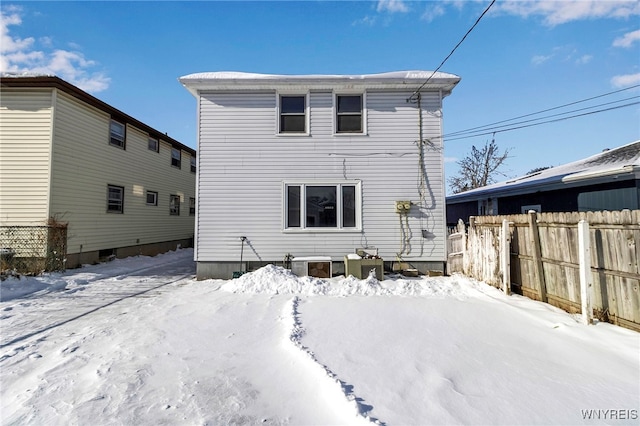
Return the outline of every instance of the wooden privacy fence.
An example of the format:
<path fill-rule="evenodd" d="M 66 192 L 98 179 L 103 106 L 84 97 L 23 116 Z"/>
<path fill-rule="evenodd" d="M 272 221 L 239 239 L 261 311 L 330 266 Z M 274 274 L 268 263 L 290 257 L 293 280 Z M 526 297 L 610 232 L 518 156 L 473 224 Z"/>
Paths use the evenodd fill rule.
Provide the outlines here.
<path fill-rule="evenodd" d="M 640 331 L 640 210 L 617 211 L 526 214 L 519 215 L 471 217 L 468 229 L 462 222 L 448 235 L 448 273 L 459 272 L 497 287 L 554 305 L 572 313 L 582 313 L 588 322 L 593 314 L 600 320 Z"/>

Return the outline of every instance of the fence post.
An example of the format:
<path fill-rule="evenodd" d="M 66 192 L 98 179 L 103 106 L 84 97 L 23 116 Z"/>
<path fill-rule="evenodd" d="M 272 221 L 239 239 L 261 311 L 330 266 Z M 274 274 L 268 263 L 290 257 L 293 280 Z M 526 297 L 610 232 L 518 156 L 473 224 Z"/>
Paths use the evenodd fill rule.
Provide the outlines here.
<path fill-rule="evenodd" d="M 529 210 L 528 215 L 529 228 L 531 235 L 530 241 L 533 251 L 532 250 L 533 258 L 533 263 L 535 274 L 536 285 L 539 290 L 540 300 L 545 303 L 548 301 L 546 289 L 546 285 L 543 267 L 539 231 L 537 224 L 537 215 L 535 210 Z"/>
<path fill-rule="evenodd" d="M 478 279 L 476 272 L 476 263 L 477 259 L 476 252 L 476 248 L 478 241 L 475 226 L 475 216 L 469 216 L 469 225 L 465 237 L 465 253 L 463 256 L 463 273 L 468 276 Z"/>
<path fill-rule="evenodd" d="M 464 223 L 461 219 L 459 219 L 458 224 L 458 230 L 462 235 L 462 239 L 461 243 L 463 255 L 462 256 L 462 272 L 464 273 L 465 266 L 464 268 L 464 266 L 468 255 L 467 246 L 467 232 L 466 227 Z"/>
<path fill-rule="evenodd" d="M 589 223 L 582 218 L 578 224 L 579 265 L 579 269 L 581 293 L 581 297 L 582 319 L 585 324 L 592 324 L 593 320 L 593 313 L 591 293 L 592 293 L 592 285 L 590 245 Z"/>
<path fill-rule="evenodd" d="M 510 270 L 510 239 L 509 222 L 505 218 L 502 222 L 502 227 L 500 249 L 502 276 L 502 283 L 504 294 L 511 295 Z"/>

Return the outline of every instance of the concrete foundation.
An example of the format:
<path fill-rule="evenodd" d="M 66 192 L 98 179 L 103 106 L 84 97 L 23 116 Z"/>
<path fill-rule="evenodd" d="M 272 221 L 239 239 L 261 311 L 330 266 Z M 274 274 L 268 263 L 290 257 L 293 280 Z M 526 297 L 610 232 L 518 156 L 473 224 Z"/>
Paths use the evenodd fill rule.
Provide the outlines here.
<path fill-rule="evenodd" d="M 133 246 L 112 248 L 78 253 L 67 253 L 65 265 L 67 269 L 77 268 L 85 264 L 95 264 L 106 260 L 113 255 L 116 258 L 122 258 L 141 255 L 146 256 L 153 256 L 170 251 L 175 250 L 179 247 L 184 248 L 193 247 L 193 238 L 155 243 L 137 245 Z"/>
<path fill-rule="evenodd" d="M 254 261 L 243 262 L 243 266 L 238 262 L 205 262 L 201 261 L 197 263 L 197 280 L 214 279 L 233 279 L 233 272 L 251 272 L 269 264 L 283 266 L 283 261 L 278 261 L 271 262 L 265 261 L 262 262 Z M 445 262 L 433 261 L 411 261 L 411 266 L 419 271 L 419 273 L 425 275 L 444 274 L 445 268 Z M 344 261 L 332 261 L 332 272 L 333 276 L 345 275 L 345 266 Z M 393 261 L 384 262 L 385 273 L 391 273 Z"/>

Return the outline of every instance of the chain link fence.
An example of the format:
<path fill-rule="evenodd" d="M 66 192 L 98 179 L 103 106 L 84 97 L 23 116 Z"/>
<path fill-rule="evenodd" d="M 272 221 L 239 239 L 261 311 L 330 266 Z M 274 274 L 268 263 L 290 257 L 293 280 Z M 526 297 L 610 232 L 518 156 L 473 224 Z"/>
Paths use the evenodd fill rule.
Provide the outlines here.
<path fill-rule="evenodd" d="M 55 225 L 32 226 L 0 226 L 0 275 L 21 274 L 36 275 L 46 271 L 61 271 L 65 269 L 65 262 L 67 247 L 67 224 L 53 224 Z"/>

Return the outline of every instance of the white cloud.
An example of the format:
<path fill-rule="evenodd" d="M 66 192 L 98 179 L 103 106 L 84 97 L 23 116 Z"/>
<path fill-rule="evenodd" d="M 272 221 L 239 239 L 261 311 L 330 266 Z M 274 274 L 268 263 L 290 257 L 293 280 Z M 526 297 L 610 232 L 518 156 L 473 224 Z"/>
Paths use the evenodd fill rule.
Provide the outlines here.
<path fill-rule="evenodd" d="M 593 56 L 591 55 L 586 54 L 584 55 L 583 55 L 579 58 L 576 60 L 576 64 L 583 65 L 589 63 L 593 58 Z"/>
<path fill-rule="evenodd" d="M 409 7 L 406 4 L 404 0 L 379 0 L 377 6 L 376 10 L 379 12 L 400 13 L 405 13 L 409 11 Z"/>
<path fill-rule="evenodd" d="M 554 55 L 552 54 L 550 55 L 537 55 L 533 56 L 531 60 L 532 64 L 536 65 L 540 65 L 550 60 Z"/>
<path fill-rule="evenodd" d="M 554 26 L 574 21 L 607 18 L 627 19 L 636 16 L 640 16 L 640 1 L 636 0 L 503 0 L 495 3 L 490 11 L 490 15 L 511 15 L 525 18 L 536 17 L 541 19 L 547 26 Z M 439 0 L 424 2 L 428 5 L 421 15 L 421 19 L 430 22 L 447 13 L 447 9 L 453 8 L 460 10 L 469 4 L 486 6 L 486 1 Z M 375 7 L 378 13 L 405 13 L 410 12 L 409 2 L 405 0 L 378 0 Z"/>
<path fill-rule="evenodd" d="M 47 36 L 39 38 L 39 42 L 40 44 L 46 47 L 52 47 L 53 45 L 53 39 L 50 37 Z"/>
<path fill-rule="evenodd" d="M 22 39 L 10 35 L 10 27 L 22 25 L 21 10 L 15 7 L 7 7 L 0 11 L 0 72 L 24 74 L 34 74 L 55 75 L 77 86 L 86 91 L 94 93 L 106 90 L 111 80 L 102 72 L 90 72 L 91 68 L 96 66 L 95 61 L 86 59 L 83 53 L 77 50 L 72 51 L 59 49 L 51 51 L 37 50 L 34 37 Z M 41 37 L 40 42 L 43 48 L 49 48 L 53 45 L 51 37 Z"/>
<path fill-rule="evenodd" d="M 634 42 L 640 41 L 640 29 L 625 34 L 625 35 L 614 40 L 613 45 L 615 47 L 620 47 L 627 48 L 632 46 Z"/>
<path fill-rule="evenodd" d="M 34 43 L 34 38 L 31 37 L 26 39 L 13 38 L 9 34 L 9 26 L 14 25 L 20 25 L 22 22 L 21 18 L 18 14 L 14 12 L 8 15 L 0 11 L 0 53 L 13 52 L 28 48 Z"/>
<path fill-rule="evenodd" d="M 375 16 L 364 16 L 366 17 L 360 19 L 353 22 L 352 25 L 362 25 L 371 26 L 375 25 L 375 24 L 377 20 Z"/>
<path fill-rule="evenodd" d="M 526 0 L 524 1 L 509 1 L 499 2 L 495 4 L 495 12 L 499 12 L 519 16 L 525 18 L 535 16 L 543 18 L 544 23 L 548 25 L 553 26 L 573 21 L 590 19 L 605 18 L 628 18 L 636 15 L 640 15 L 640 3 L 636 0 L 580 0 L 550 1 L 546 0 L 538 1 Z"/>
<path fill-rule="evenodd" d="M 589 54 L 580 54 L 576 49 L 569 45 L 555 46 L 548 55 L 536 55 L 531 58 L 531 63 L 536 66 L 541 65 L 552 60 L 567 62 L 572 62 L 578 65 L 584 65 L 590 62 L 593 58 L 593 56 Z"/>
<path fill-rule="evenodd" d="M 437 18 L 445 14 L 445 8 L 441 4 L 431 3 L 430 4 L 421 16 L 421 19 L 426 21 L 431 22 Z"/>
<path fill-rule="evenodd" d="M 640 84 L 640 72 L 635 74 L 630 74 L 614 76 L 611 80 L 611 83 L 614 88 L 623 88 L 628 87 L 634 85 Z"/>
<path fill-rule="evenodd" d="M 456 157 L 444 157 L 444 163 L 456 163 L 459 159 Z"/>

